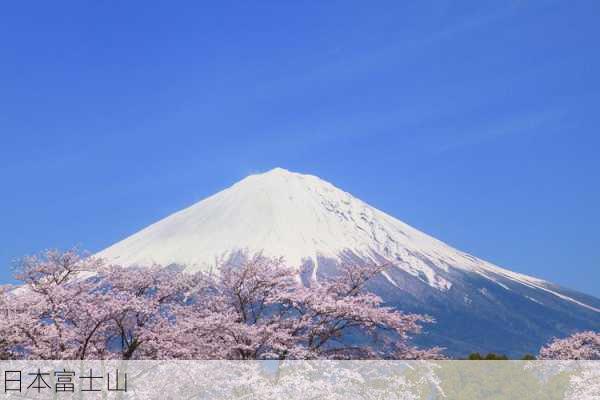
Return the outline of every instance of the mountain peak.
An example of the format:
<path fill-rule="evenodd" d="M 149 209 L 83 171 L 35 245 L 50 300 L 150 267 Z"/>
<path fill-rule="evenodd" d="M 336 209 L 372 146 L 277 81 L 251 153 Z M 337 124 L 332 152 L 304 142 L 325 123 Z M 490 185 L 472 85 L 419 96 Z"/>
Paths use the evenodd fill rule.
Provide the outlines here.
<path fill-rule="evenodd" d="M 280 182 L 285 182 L 291 179 L 300 179 L 317 180 L 321 181 L 321 179 L 313 175 L 304 174 L 296 172 L 291 171 L 287 169 L 279 167 L 276 167 L 265 172 L 250 175 L 241 181 L 240 182 L 247 180 L 274 180 Z"/>
<path fill-rule="evenodd" d="M 314 279 L 320 265 L 324 263 L 351 261 L 386 263 L 437 290 L 446 291 L 453 287 L 452 276 L 456 270 L 478 275 L 506 288 L 505 280 L 514 281 L 548 291 L 547 283 L 539 279 L 509 271 L 455 249 L 356 198 L 350 194 L 315 176 L 295 173 L 282 168 L 275 168 L 265 173 L 251 175 L 230 187 L 183 210 L 169 216 L 101 252 L 99 256 L 123 265 L 180 264 L 193 271 L 210 269 L 240 252 L 261 252 L 267 256 L 284 257 L 289 264 L 297 267 L 312 265 Z M 399 285 L 390 275 L 385 275 L 391 285 Z"/>
<path fill-rule="evenodd" d="M 284 168 L 278 167 L 276 167 L 268 171 L 261 175 L 287 175 L 296 174 Z"/>
<path fill-rule="evenodd" d="M 302 177 L 312 176 L 310 175 L 304 174 L 296 172 L 283 168 L 279 167 L 275 167 L 265 172 L 253 174 L 248 176 L 247 178 L 261 178 L 284 177 L 297 177 L 295 178 Z"/>
<path fill-rule="evenodd" d="M 147 227 L 97 254 L 109 262 L 124 265 L 178 264 L 190 271 L 209 270 L 243 252 L 250 254 L 261 252 L 266 256 L 284 257 L 289 266 L 302 268 L 301 278 L 305 281 L 317 281 L 331 273 L 341 264 L 369 263 L 384 264 L 390 266 L 370 283 L 370 289 L 390 304 L 433 316 L 441 323 L 431 327 L 430 344 L 445 347 L 456 354 L 488 348 L 491 340 L 496 350 L 515 353 L 514 343 L 528 343 L 522 351 L 534 351 L 552 335 L 559 336 L 573 329 L 597 329 L 600 325 L 600 300 L 560 288 L 548 282 L 504 269 L 458 250 L 414 228 L 315 176 L 296 173 L 282 168 L 275 168 L 264 173 L 251 175 L 222 191 Z M 490 332 L 496 335 L 490 339 Z"/>

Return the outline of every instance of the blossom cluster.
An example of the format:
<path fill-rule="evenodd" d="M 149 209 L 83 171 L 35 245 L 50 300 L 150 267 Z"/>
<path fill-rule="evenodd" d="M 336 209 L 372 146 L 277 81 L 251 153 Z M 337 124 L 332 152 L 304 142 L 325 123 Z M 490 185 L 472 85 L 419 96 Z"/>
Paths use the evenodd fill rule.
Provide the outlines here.
<path fill-rule="evenodd" d="M 303 284 L 296 269 L 286 266 L 283 260 L 254 255 L 237 264 L 226 263 L 212 273 L 200 272 L 191 275 L 179 268 L 155 266 L 125 267 L 107 264 L 103 260 L 81 255 L 75 251 L 48 251 L 42 255 L 22 259 L 16 275 L 23 285 L 3 288 L 0 297 L 0 357 L 7 359 L 229 359 L 237 360 L 264 359 L 374 359 L 378 358 L 417 359 L 443 358 L 439 348 L 419 349 L 410 344 L 411 337 L 420 333 L 422 324 L 433 322 L 428 316 L 404 313 L 383 304 L 381 298 L 364 290 L 367 282 L 381 272 L 384 267 L 369 265 L 343 266 L 334 278 Z"/>

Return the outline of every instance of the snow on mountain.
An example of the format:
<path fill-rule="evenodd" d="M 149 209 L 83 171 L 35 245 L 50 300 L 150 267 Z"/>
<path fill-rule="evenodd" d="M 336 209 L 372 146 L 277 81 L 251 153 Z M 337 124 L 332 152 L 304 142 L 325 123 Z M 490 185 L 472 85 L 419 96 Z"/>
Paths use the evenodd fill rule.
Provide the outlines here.
<path fill-rule="evenodd" d="M 504 290 L 511 290 L 506 282 L 511 281 L 552 295 L 596 312 L 600 309 L 557 291 L 545 281 L 504 269 L 460 251 L 371 206 L 315 176 L 294 173 L 278 167 L 268 172 L 249 176 L 225 190 L 165 218 L 97 254 L 112 262 L 125 265 L 178 264 L 186 266 L 188 270 L 209 269 L 239 251 L 262 252 L 269 256 L 283 256 L 291 265 L 300 266 L 311 261 L 313 278 L 318 278 L 320 259 L 340 260 L 350 254 L 363 260 L 378 262 L 389 262 L 395 268 L 405 272 L 438 291 L 449 291 L 454 283 L 450 278 L 452 270 L 474 273 L 496 284 Z M 399 287 L 390 273 L 383 273 L 389 284 Z"/>
<path fill-rule="evenodd" d="M 390 267 L 371 283 L 370 289 L 382 297 L 387 304 L 405 311 L 423 313 L 433 316 L 438 322 L 427 327 L 427 332 L 416 339 L 419 345 L 446 347 L 449 355 L 462 356 L 472 351 L 496 351 L 519 357 L 526 352 L 534 353 L 553 336 L 565 336 L 577 330 L 600 330 L 600 300 L 553 284 L 546 281 L 507 270 L 460 251 L 371 206 L 315 176 L 300 174 L 277 168 L 265 173 L 249 176 L 225 190 L 165 218 L 99 253 L 110 262 L 123 265 L 176 264 L 184 266 L 190 271 L 207 270 L 244 252 L 251 254 L 256 252 L 275 257 L 283 256 L 292 266 L 303 267 L 302 279 L 319 279 L 334 272 L 341 262 L 359 263 L 364 262 L 387 263 Z"/>

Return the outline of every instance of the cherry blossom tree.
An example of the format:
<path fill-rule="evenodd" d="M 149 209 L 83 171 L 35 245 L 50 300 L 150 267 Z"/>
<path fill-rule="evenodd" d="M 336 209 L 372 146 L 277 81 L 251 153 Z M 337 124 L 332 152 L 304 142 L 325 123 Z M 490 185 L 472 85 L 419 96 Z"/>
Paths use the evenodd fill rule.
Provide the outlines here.
<path fill-rule="evenodd" d="M 258 255 L 248 258 L 240 264 L 223 264 L 216 273 L 187 274 L 178 269 L 156 266 L 122 268 L 73 251 L 65 252 L 49 251 L 39 257 L 27 257 L 20 263 L 16 276 L 24 284 L 16 288 L 4 288 L 0 297 L 0 307 L 4 318 L 0 321 L 1 351 L 8 358 L 55 359 L 296 359 L 319 358 L 349 359 L 356 358 L 397 358 L 410 359 L 441 358 L 440 349 L 418 349 L 410 344 L 411 337 L 419 333 L 422 323 L 432 322 L 428 317 L 403 313 L 383 305 L 381 299 L 365 290 L 365 284 L 383 270 L 377 266 L 344 266 L 335 278 L 315 282 L 309 287 L 302 284 L 297 270 L 287 267 L 282 259 L 272 259 Z"/>
<path fill-rule="evenodd" d="M 545 346 L 541 348 L 539 355 L 539 359 L 544 360 L 600 360 L 600 332 L 586 331 L 576 333 L 566 338 L 553 340 Z"/>
<path fill-rule="evenodd" d="M 600 333 L 591 331 L 576 332 L 568 337 L 560 339 L 556 338 L 541 348 L 538 357 L 542 362 L 534 363 L 529 367 L 536 370 L 545 379 L 563 372 L 570 375 L 569 384 L 565 399 L 591 400 L 600 398 L 600 375 L 596 364 L 600 357 Z"/>
<path fill-rule="evenodd" d="M 566 400 L 595 400 L 600 399 L 600 370 L 596 362 L 583 362 L 579 371 L 570 377 L 569 387 L 566 394 Z"/>
<path fill-rule="evenodd" d="M 2 334 L 6 342 L 6 351 L 16 358 L 51 359 L 64 359 L 94 357 L 102 358 L 107 350 L 105 340 L 102 340 L 106 322 L 110 316 L 109 308 L 115 301 L 106 294 L 94 291 L 94 282 L 75 278 L 81 275 L 90 273 L 100 266 L 99 261 L 91 258 L 82 258 L 74 251 L 63 253 L 48 251 L 41 257 L 27 257 L 23 259 L 16 273 L 16 278 L 22 281 L 24 285 L 13 290 L 4 289 L 2 304 L 4 317 L 1 323 Z"/>
<path fill-rule="evenodd" d="M 285 266 L 282 259 L 271 259 L 257 255 L 246 260 L 240 265 L 226 265 L 216 275 L 203 275 L 197 280 L 201 282 L 195 305 L 186 311 L 194 316 L 186 318 L 183 340 L 189 335 L 201 342 L 199 347 L 210 345 L 215 353 L 208 352 L 214 358 L 240 359 L 373 358 L 405 358 L 416 359 L 441 357 L 440 349 L 419 350 L 409 344 L 410 335 L 420 333 L 420 323 L 432 321 L 421 315 L 405 314 L 391 308 L 383 306 L 380 298 L 364 290 L 365 284 L 381 271 L 381 267 L 367 266 L 343 267 L 336 279 L 320 281 L 307 288 L 300 282 L 298 271 Z"/>
<path fill-rule="evenodd" d="M 329 399 L 333 400 L 352 399 L 374 400 L 379 399 L 412 400 L 422 398 L 418 384 L 407 378 L 406 373 L 410 364 L 375 361 L 362 361 L 364 362 L 330 360 L 320 361 L 285 361 L 281 363 L 277 371 L 277 378 L 269 388 L 269 392 L 261 393 L 261 398 L 278 399 L 294 399 L 298 398 L 307 399 Z"/>
<path fill-rule="evenodd" d="M 168 320 L 170 315 L 168 305 L 177 303 L 181 299 L 174 292 L 183 293 L 185 277 L 159 268 L 131 269 L 104 265 L 103 261 L 89 257 L 82 257 L 75 251 L 64 252 L 48 251 L 41 257 L 25 257 L 18 267 L 16 277 L 25 285 L 11 290 L 5 287 L 2 299 L 2 307 L 5 317 L 0 323 L 5 351 L 15 358 L 50 359 L 85 359 L 153 357 L 162 344 L 162 332 L 174 327 Z"/>
<path fill-rule="evenodd" d="M 178 328 L 177 317 L 187 302 L 191 301 L 190 294 L 195 281 L 193 275 L 185 274 L 178 271 L 157 266 L 124 268 L 119 266 L 109 266 L 100 269 L 98 277 L 103 288 L 112 299 L 113 307 L 111 311 L 107 338 L 108 342 L 116 344 L 120 353 L 119 358 L 126 359 L 160 359 L 177 357 L 171 345 L 173 336 L 177 335 Z"/>

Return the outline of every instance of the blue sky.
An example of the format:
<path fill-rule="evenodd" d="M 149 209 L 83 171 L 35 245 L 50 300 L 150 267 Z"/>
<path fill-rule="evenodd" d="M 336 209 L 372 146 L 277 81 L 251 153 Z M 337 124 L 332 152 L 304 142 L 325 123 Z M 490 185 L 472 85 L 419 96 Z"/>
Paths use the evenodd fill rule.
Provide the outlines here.
<path fill-rule="evenodd" d="M 600 296 L 600 148 L 600 55 L 600 3 L 594 1 L 418 2 L 279 2 L 70 2 L 4 3 L 0 17 L 0 281 L 9 281 L 11 260 L 46 248 L 78 246 L 94 252 L 185 206 L 226 187 L 250 173 L 277 167 L 318 175 L 379 208 L 459 248 L 506 267 Z"/>

